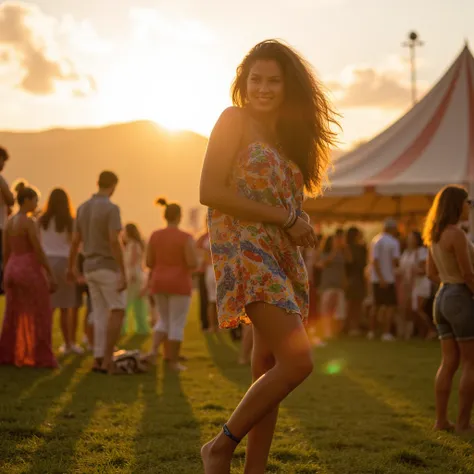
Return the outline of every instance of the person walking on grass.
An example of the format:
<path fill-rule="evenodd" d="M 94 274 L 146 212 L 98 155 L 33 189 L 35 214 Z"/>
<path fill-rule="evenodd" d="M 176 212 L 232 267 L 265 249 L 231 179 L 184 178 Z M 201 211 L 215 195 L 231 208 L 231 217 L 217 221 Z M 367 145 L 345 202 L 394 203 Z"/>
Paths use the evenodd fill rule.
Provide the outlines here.
<path fill-rule="evenodd" d="M 145 245 L 138 228 L 134 223 L 130 223 L 125 226 L 123 238 L 125 264 L 128 284 L 127 289 L 127 306 L 122 333 L 125 334 L 127 331 L 128 313 L 133 311 L 135 320 L 135 333 L 141 335 L 145 335 L 149 334 L 148 313 L 147 303 L 143 292 L 143 287 L 145 283 L 145 276 L 143 266 L 144 261 Z"/>
<path fill-rule="evenodd" d="M 164 217 L 167 223 L 166 228 L 155 231 L 150 238 L 147 251 L 146 263 L 151 272 L 150 279 L 150 292 L 153 296 L 159 313 L 159 319 L 153 330 L 153 343 L 151 351 L 145 360 L 152 363 L 156 360 L 160 346 L 165 342 L 168 346 L 165 356 L 169 359 L 170 368 L 179 372 L 187 369 L 180 362 L 180 355 L 181 345 L 184 338 L 184 331 L 191 302 L 192 286 L 192 271 L 199 265 L 195 243 L 191 235 L 179 229 L 182 214 L 180 205 L 174 203 L 168 204 L 164 198 L 157 199 L 157 204 L 165 207 Z"/>
<path fill-rule="evenodd" d="M 238 68 L 232 92 L 234 106 L 224 111 L 211 134 L 203 166 L 200 188 L 200 202 L 209 207 L 208 215 L 213 262 L 217 284 L 217 305 L 220 328 L 232 329 L 243 323 L 253 325 L 252 375 L 254 382 L 219 434 L 202 447 L 201 453 L 205 474 L 229 474 L 234 451 L 243 437 L 248 436 L 245 472 L 264 473 L 277 420 L 279 403 L 309 376 L 313 368 L 311 347 L 303 323 L 308 314 L 308 279 L 303 258 L 298 247 L 314 247 L 316 237 L 307 215 L 301 213 L 305 187 L 310 191 L 320 191 L 330 160 L 330 147 L 335 139 L 332 132 L 333 114 L 320 85 L 314 77 L 307 62 L 290 47 L 276 40 L 267 40 L 253 47 Z"/>
<path fill-rule="evenodd" d="M 377 328 L 377 322 L 382 321 L 382 328 L 383 332 L 381 337 L 383 341 L 392 341 L 395 339 L 392 333 L 392 325 L 398 303 L 397 298 L 397 293 L 395 284 L 396 280 L 396 271 L 399 264 L 400 254 L 400 243 L 396 237 L 397 233 L 397 222 L 392 219 L 386 219 L 384 226 L 384 231 L 373 238 L 371 246 L 371 269 L 370 277 L 373 288 L 374 304 L 370 315 L 369 326 L 369 331 L 366 337 L 370 340 L 374 339 Z"/>
<path fill-rule="evenodd" d="M 121 219 L 119 207 L 110 201 L 118 183 L 118 178 L 113 172 L 105 171 L 100 174 L 98 182 L 98 192 L 79 207 L 69 256 L 68 275 L 70 281 L 75 281 L 76 264 L 79 248 L 83 245 L 84 263 L 84 276 L 89 289 L 92 303 L 94 324 L 94 356 L 95 362 L 93 370 L 102 373 L 114 373 L 113 352 L 118 341 L 123 323 L 126 305 L 126 293 L 127 283 L 120 236 L 121 228 Z"/>
<path fill-rule="evenodd" d="M 56 188 L 51 192 L 46 206 L 38 221 L 41 243 L 55 276 L 58 286 L 56 291 L 52 296 L 53 315 L 56 308 L 60 310 L 60 325 L 64 343 L 60 348 L 60 353 L 65 354 L 72 353 L 81 354 L 85 351 L 76 344 L 78 317 L 77 312 L 74 311 L 76 304 L 75 285 L 67 280 L 66 275 L 74 222 L 74 218 L 72 208 L 68 194 L 62 188 Z"/>
<path fill-rule="evenodd" d="M 441 343 L 442 359 L 435 380 L 436 412 L 435 429 L 474 433 L 470 420 L 474 396 L 474 247 L 460 226 L 460 222 L 468 219 L 471 204 L 466 190 L 461 187 L 451 185 L 444 188 L 436 195 L 427 217 L 423 233 L 424 244 L 429 248 L 427 267 L 427 276 L 436 284 L 441 284 L 434 301 L 434 317 Z M 462 369 L 459 388 L 459 409 L 458 416 L 455 426 L 448 419 L 448 404 L 451 391 L 453 378 L 461 363 Z"/>
<path fill-rule="evenodd" d="M 16 187 L 19 210 L 6 224 L 3 242 L 3 252 L 5 265 L 4 280 L 6 303 L 0 342 L 0 364 L 54 368 L 58 365 L 52 350 L 52 310 L 50 293 L 57 289 L 53 271 L 40 243 L 37 225 L 31 216 L 38 206 L 38 192 L 21 181 Z"/>

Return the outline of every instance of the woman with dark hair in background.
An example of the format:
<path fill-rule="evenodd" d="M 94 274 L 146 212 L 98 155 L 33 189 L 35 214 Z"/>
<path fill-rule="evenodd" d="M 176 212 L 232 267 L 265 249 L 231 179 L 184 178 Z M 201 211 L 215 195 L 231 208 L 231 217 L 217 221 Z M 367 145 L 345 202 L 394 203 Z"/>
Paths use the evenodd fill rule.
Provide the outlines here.
<path fill-rule="evenodd" d="M 3 244 L 5 268 L 4 277 L 4 285 L 6 297 L 6 304 L 0 343 L 0 364 L 54 368 L 58 365 L 52 350 L 52 310 L 50 293 L 57 289 L 52 269 L 39 241 L 37 224 L 31 217 L 38 205 L 38 194 L 36 190 L 20 182 L 16 187 L 19 211 L 7 222 Z"/>
<path fill-rule="evenodd" d="M 302 211 L 304 191 L 320 191 L 330 160 L 329 150 L 335 138 L 331 129 L 333 113 L 321 87 L 315 78 L 308 63 L 290 47 L 276 40 L 268 40 L 256 45 L 238 66 L 232 92 L 234 106 L 224 111 L 214 128 L 209 141 L 201 177 L 200 202 L 209 207 L 209 224 L 213 261 L 217 284 L 217 303 L 220 328 L 232 329 L 243 323 L 253 325 L 252 373 L 254 382 L 220 433 L 201 450 L 205 474 L 229 474 L 234 450 L 242 438 L 248 436 L 245 472 L 264 473 L 276 423 L 280 402 L 312 372 L 311 346 L 303 324 L 308 315 L 308 279 L 304 262 L 298 247 L 315 247 L 315 234 L 307 216 Z"/>
<path fill-rule="evenodd" d="M 321 268 L 320 290 L 321 294 L 320 312 L 324 339 L 331 339 L 334 335 L 334 331 L 339 334 L 346 316 L 346 311 L 344 289 L 346 285 L 345 263 L 346 259 L 346 249 L 344 233 L 343 229 L 337 229 L 334 235 L 327 236 L 323 244 L 318 263 Z"/>
<path fill-rule="evenodd" d="M 347 282 L 346 290 L 347 310 L 347 323 L 346 328 L 349 335 L 356 336 L 361 334 L 361 318 L 363 310 L 363 302 L 366 296 L 366 290 L 367 286 L 364 272 L 367 265 L 367 248 L 363 240 L 363 233 L 356 227 L 351 227 L 347 230 L 346 237 L 346 247 L 345 258 Z"/>
<path fill-rule="evenodd" d="M 433 335 L 433 329 L 424 310 L 425 301 L 430 297 L 431 291 L 431 284 L 429 280 L 426 276 L 426 264 L 428 252 L 427 248 L 423 244 L 423 240 L 420 232 L 416 231 L 412 231 L 407 235 L 406 242 L 406 248 L 401 255 L 399 271 L 401 275 L 401 293 L 402 309 L 404 310 L 405 328 L 405 338 L 410 339 L 415 333 L 431 339 Z"/>
<path fill-rule="evenodd" d="M 435 428 L 441 430 L 450 430 L 454 428 L 459 432 L 474 432 L 470 422 L 474 396 L 474 247 L 460 227 L 460 222 L 468 218 L 470 206 L 467 191 L 461 187 L 451 185 L 442 189 L 436 196 L 427 217 L 423 233 L 424 244 L 429 248 L 427 267 L 427 275 L 435 284 L 442 284 L 435 298 L 434 315 L 441 344 L 442 360 L 436 376 L 435 388 L 436 402 L 436 419 Z M 448 419 L 448 405 L 453 379 L 461 361 L 462 371 L 459 386 L 459 410 L 456 425 L 452 425 Z"/>
<path fill-rule="evenodd" d="M 153 343 L 151 352 L 146 358 L 152 363 L 156 358 L 161 344 L 167 341 L 169 352 L 169 367 L 176 371 L 181 371 L 186 369 L 179 361 L 181 346 L 184 336 L 184 330 L 191 301 L 192 287 L 192 272 L 197 266 L 197 253 L 194 240 L 191 235 L 179 229 L 182 213 L 179 204 L 168 204 L 164 198 L 157 199 L 157 204 L 165 207 L 164 217 L 167 223 L 167 227 L 153 233 L 148 244 L 146 262 L 151 272 L 149 285 L 150 292 L 154 298 L 160 317 L 158 322 L 153 329 Z"/>
<path fill-rule="evenodd" d="M 124 261 L 127 277 L 127 306 L 124 319 L 123 328 L 123 333 L 127 333 L 128 323 L 128 314 L 132 309 L 134 313 L 136 334 L 145 335 L 149 333 L 147 304 L 143 294 L 144 276 L 144 271 L 143 267 L 145 246 L 138 227 L 134 223 L 130 223 L 125 226 L 123 235 L 124 253 Z"/>
<path fill-rule="evenodd" d="M 62 188 L 55 188 L 51 193 L 45 208 L 38 221 L 40 232 L 40 238 L 42 246 L 53 272 L 58 286 L 51 298 L 53 313 L 57 307 L 60 311 L 60 325 L 63 337 L 64 343 L 60 348 L 60 352 L 65 354 L 72 352 L 79 354 L 83 354 L 83 349 L 76 344 L 76 339 L 78 320 L 78 313 L 74 310 L 76 306 L 76 290 L 75 285 L 67 281 L 66 276 L 74 222 L 74 218 L 72 208 L 68 194 Z"/>

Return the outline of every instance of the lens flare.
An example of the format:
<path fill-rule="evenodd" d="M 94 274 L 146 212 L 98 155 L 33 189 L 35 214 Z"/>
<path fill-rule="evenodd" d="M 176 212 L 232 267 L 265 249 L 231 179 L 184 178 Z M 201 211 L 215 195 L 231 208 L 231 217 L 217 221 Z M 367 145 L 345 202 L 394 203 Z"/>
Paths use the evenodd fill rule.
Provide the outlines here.
<path fill-rule="evenodd" d="M 326 363 L 324 370 L 325 373 L 329 375 L 335 375 L 339 374 L 342 370 L 344 364 L 342 360 L 331 360 Z"/>

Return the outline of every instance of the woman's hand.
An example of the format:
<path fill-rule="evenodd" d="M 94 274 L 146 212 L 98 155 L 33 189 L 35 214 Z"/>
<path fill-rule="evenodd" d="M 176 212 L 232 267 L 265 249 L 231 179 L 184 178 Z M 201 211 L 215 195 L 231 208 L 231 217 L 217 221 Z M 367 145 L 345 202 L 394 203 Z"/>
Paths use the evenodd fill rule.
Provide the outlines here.
<path fill-rule="evenodd" d="M 302 211 L 300 217 L 304 220 L 309 224 L 310 222 L 310 216 L 304 211 Z"/>
<path fill-rule="evenodd" d="M 298 217 L 295 224 L 291 228 L 286 230 L 286 231 L 296 245 L 307 248 L 310 247 L 315 247 L 316 243 L 316 237 L 312 226 L 301 217 Z"/>

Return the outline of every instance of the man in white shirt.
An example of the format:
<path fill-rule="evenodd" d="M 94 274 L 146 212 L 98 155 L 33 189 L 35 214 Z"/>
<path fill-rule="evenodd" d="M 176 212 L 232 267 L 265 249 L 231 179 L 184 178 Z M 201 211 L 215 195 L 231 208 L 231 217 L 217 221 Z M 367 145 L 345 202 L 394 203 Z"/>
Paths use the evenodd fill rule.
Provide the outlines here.
<path fill-rule="evenodd" d="M 3 233 L 10 210 L 14 203 L 14 197 L 6 181 L 1 173 L 3 170 L 7 160 L 10 158 L 5 148 L 0 147 L 0 294 L 3 294 L 3 240 L 4 236 Z"/>
<path fill-rule="evenodd" d="M 395 272 L 399 263 L 400 255 L 400 244 L 397 238 L 397 222 L 393 219 L 389 219 L 385 221 L 383 232 L 374 237 L 371 244 L 371 272 L 370 277 L 373 288 L 374 306 L 371 314 L 368 338 L 373 340 L 377 326 L 377 321 L 381 321 L 383 327 L 382 341 L 393 341 L 394 337 L 391 332 L 392 323 L 397 305 L 397 296 L 395 284 Z"/>

